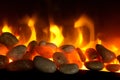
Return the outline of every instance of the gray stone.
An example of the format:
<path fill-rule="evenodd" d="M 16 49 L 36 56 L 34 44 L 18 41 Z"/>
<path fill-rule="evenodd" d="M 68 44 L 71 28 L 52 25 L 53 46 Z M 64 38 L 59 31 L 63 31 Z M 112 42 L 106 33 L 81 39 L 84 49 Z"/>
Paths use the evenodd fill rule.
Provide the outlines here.
<path fill-rule="evenodd" d="M 120 54 L 119 56 L 118 54 L 117 59 L 119 62 L 120 64 Z"/>
<path fill-rule="evenodd" d="M 98 55 L 99 53 L 102 58 L 102 60 L 104 63 L 108 63 L 114 60 L 116 57 L 115 53 L 107 49 L 103 46 L 99 44 L 96 45 L 96 49 L 98 53 Z"/>
<path fill-rule="evenodd" d="M 28 44 L 27 49 L 27 51 L 31 52 L 29 53 L 34 53 L 35 49 L 35 48 L 38 44 L 37 41 L 32 41 Z"/>
<path fill-rule="evenodd" d="M 67 58 L 65 56 L 62 52 L 55 52 L 53 55 L 53 59 L 57 66 L 58 66 L 62 64 L 67 64 L 68 62 Z"/>
<path fill-rule="evenodd" d="M 71 52 L 75 50 L 75 47 L 72 45 L 64 45 L 59 48 L 66 53 L 67 53 Z"/>
<path fill-rule="evenodd" d="M 14 61 L 17 60 L 23 59 L 21 58 L 25 55 L 27 48 L 23 45 L 19 45 L 13 48 L 9 51 L 8 50 L 7 56 Z"/>
<path fill-rule="evenodd" d="M 2 69 L 6 68 L 6 66 L 9 62 L 9 60 L 7 56 L 1 55 L 0 56 L 0 69 Z"/>
<path fill-rule="evenodd" d="M 29 60 L 16 60 L 18 61 L 14 61 L 8 64 L 6 68 L 8 71 L 27 71 L 33 69 L 34 66 L 33 61 Z"/>
<path fill-rule="evenodd" d="M 85 62 L 86 69 L 87 68 L 91 70 L 102 70 L 104 67 L 104 63 L 97 61 L 88 61 L 90 62 Z"/>
<path fill-rule="evenodd" d="M 37 69 L 43 72 L 48 73 L 54 73 L 56 71 L 56 67 L 55 63 L 48 59 L 40 56 L 36 56 L 33 61 L 36 68 Z"/>
<path fill-rule="evenodd" d="M 90 60 L 88 61 L 100 60 L 100 54 L 99 56 L 96 50 L 92 48 L 88 48 L 85 52 L 85 54 L 86 54 L 88 59 Z"/>
<path fill-rule="evenodd" d="M 120 70 L 120 64 L 108 64 L 107 66 L 106 64 L 106 69 L 111 72 L 115 72 Z"/>
<path fill-rule="evenodd" d="M 40 41 L 38 45 L 40 46 L 48 44 L 47 43 L 47 42 L 43 40 L 41 41 Z"/>
<path fill-rule="evenodd" d="M 62 64 L 61 66 L 60 64 L 59 71 L 65 74 L 74 74 L 78 72 L 79 70 L 79 68 L 77 64 Z"/>
<path fill-rule="evenodd" d="M 85 56 L 81 50 L 80 48 L 76 48 L 76 52 L 77 51 L 82 62 L 85 62 L 86 61 L 86 57 Z"/>
<path fill-rule="evenodd" d="M 10 49 L 16 44 L 18 43 L 18 40 L 15 36 L 8 32 L 5 32 L 1 34 L 0 37 L 0 43 L 4 44 L 5 45 Z"/>

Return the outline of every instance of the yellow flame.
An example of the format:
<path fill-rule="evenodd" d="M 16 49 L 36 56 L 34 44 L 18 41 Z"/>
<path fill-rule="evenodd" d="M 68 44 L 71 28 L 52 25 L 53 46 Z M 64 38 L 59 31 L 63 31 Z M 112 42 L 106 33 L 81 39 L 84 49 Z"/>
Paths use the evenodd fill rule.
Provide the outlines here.
<path fill-rule="evenodd" d="M 117 52 L 119 50 L 115 45 L 111 45 L 111 49 L 113 52 Z"/>
<path fill-rule="evenodd" d="M 62 34 L 62 29 L 61 29 L 56 25 L 50 25 L 50 42 L 51 42 L 57 45 L 58 46 L 60 46 L 62 42 L 64 39 L 64 38 Z"/>
<path fill-rule="evenodd" d="M 35 23 L 33 19 L 29 19 L 28 24 L 29 28 L 30 26 L 31 32 L 32 30 L 31 36 L 27 43 L 24 45 L 28 45 L 30 41 L 36 40 L 36 32 L 34 26 Z"/>
<path fill-rule="evenodd" d="M 84 27 L 84 26 L 88 27 L 90 34 L 90 39 L 89 43 L 85 46 L 81 48 L 84 52 L 87 48 L 88 48 L 92 46 L 93 46 L 94 42 L 94 25 L 91 19 L 90 19 L 86 16 L 85 15 L 81 16 L 76 22 L 75 21 L 74 28 L 79 29 L 78 31 L 79 35 L 77 39 L 78 39 L 77 42 L 76 41 L 78 48 L 81 44 L 82 46 L 82 43 L 86 40 L 82 38 L 84 37 L 81 35 L 83 35 L 81 31 L 80 27 Z"/>
<path fill-rule="evenodd" d="M 102 44 L 102 41 L 99 39 L 97 39 L 97 44 Z"/>
<path fill-rule="evenodd" d="M 9 28 L 7 24 L 5 24 L 2 29 L 2 32 L 7 32 L 12 33 L 11 29 Z"/>
<path fill-rule="evenodd" d="M 13 62 L 13 60 L 9 58 L 9 63 Z"/>
<path fill-rule="evenodd" d="M 79 25 L 81 25 L 80 20 L 77 20 L 74 25 L 74 29 L 75 28 L 78 30 L 76 32 L 78 33 L 78 37 L 75 43 L 75 45 L 79 46 L 82 45 L 83 39 L 82 31 L 81 31 L 80 27 L 83 27 Z M 81 18 L 80 17 L 80 19 L 81 19 Z"/>

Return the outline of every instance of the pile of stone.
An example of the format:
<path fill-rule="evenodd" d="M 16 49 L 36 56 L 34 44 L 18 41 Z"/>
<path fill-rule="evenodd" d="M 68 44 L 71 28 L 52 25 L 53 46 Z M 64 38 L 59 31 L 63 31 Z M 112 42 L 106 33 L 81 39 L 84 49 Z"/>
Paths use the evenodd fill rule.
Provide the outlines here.
<path fill-rule="evenodd" d="M 53 73 L 57 70 L 65 74 L 74 74 L 78 72 L 78 71 L 82 69 L 83 65 L 88 69 L 91 70 L 101 70 L 105 69 L 111 72 L 115 72 L 120 70 L 120 65 L 118 64 L 112 64 L 113 61 L 116 60 L 120 61 L 120 55 L 116 56 L 115 53 L 109 50 L 102 45 L 98 44 L 96 44 L 96 48 L 88 48 L 84 54 L 80 48 L 77 48 L 72 45 L 63 45 L 59 47 L 58 48 L 55 44 L 44 41 L 36 42 L 38 41 L 32 41 L 26 46 L 23 44 L 19 44 L 19 40 L 13 35 L 11 33 L 5 32 L 0 35 L 0 69 L 5 69 L 9 71 L 23 71 L 30 70 L 34 68 L 38 69 L 40 71 L 48 73 Z M 9 61 L 11 58 L 12 62 Z"/>

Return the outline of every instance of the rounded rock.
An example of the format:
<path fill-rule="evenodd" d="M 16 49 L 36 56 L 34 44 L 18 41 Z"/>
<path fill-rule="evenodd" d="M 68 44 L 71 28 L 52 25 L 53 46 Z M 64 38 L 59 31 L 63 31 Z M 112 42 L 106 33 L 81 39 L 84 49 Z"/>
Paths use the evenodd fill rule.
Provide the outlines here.
<path fill-rule="evenodd" d="M 37 69 L 43 72 L 48 73 L 54 73 L 56 71 L 56 67 L 55 63 L 48 59 L 40 56 L 35 56 L 33 61 L 36 68 Z"/>
<path fill-rule="evenodd" d="M 97 61 L 88 61 L 90 62 L 85 62 L 86 69 L 87 68 L 91 70 L 102 70 L 104 67 L 104 63 Z"/>
<path fill-rule="evenodd" d="M 98 53 L 98 55 L 99 53 L 102 58 L 102 60 L 104 63 L 108 63 L 114 60 L 116 57 L 115 53 L 107 49 L 103 46 L 99 44 L 96 45 L 96 49 Z"/>
<path fill-rule="evenodd" d="M 47 42 L 43 40 L 41 41 L 40 41 L 38 45 L 41 46 L 48 44 L 47 43 Z"/>
<path fill-rule="evenodd" d="M 71 52 L 75 50 L 75 47 L 71 45 L 64 45 L 59 48 L 66 53 L 67 53 Z"/>
<path fill-rule="evenodd" d="M 117 59 L 119 62 L 120 64 L 120 54 L 119 56 L 118 54 Z"/>
<path fill-rule="evenodd" d="M 1 55 L 0 56 L 0 69 L 4 69 L 9 62 L 9 61 L 8 57 Z"/>
<path fill-rule="evenodd" d="M 40 56 L 47 58 L 52 58 L 53 54 L 56 52 L 57 48 L 56 46 L 52 47 L 54 46 L 51 47 L 50 45 L 43 45 L 41 46 L 36 46 L 36 48 L 35 49 L 38 54 L 40 54 Z"/>
<path fill-rule="evenodd" d="M 8 71 L 27 71 L 33 69 L 34 66 L 33 61 L 29 60 L 16 60 L 18 61 L 14 61 L 8 64 L 6 68 Z"/>
<path fill-rule="evenodd" d="M 65 56 L 62 52 L 55 52 L 53 55 L 53 60 L 56 64 L 58 66 L 62 64 L 67 64 L 68 62 L 67 58 Z"/>
<path fill-rule="evenodd" d="M 8 32 L 5 32 L 1 34 L 0 39 L 0 43 L 4 44 L 5 45 L 9 48 L 11 48 L 16 44 L 18 43 L 18 40 L 15 36 Z"/>
<path fill-rule="evenodd" d="M 81 50 L 80 48 L 76 48 L 77 51 L 79 55 L 82 62 L 85 62 L 86 61 L 86 57 L 85 56 Z"/>
<path fill-rule="evenodd" d="M 89 58 L 89 61 L 99 60 L 100 58 L 100 57 L 95 49 L 91 48 L 89 48 L 85 51 L 85 55 L 86 53 L 88 60 Z"/>
<path fill-rule="evenodd" d="M 35 47 L 39 44 L 35 41 L 32 41 L 28 44 L 27 49 L 30 53 L 34 53 L 35 49 Z"/>
<path fill-rule="evenodd" d="M 65 74 L 74 74 L 78 72 L 79 70 L 79 68 L 77 64 L 62 64 L 61 66 L 60 64 L 59 71 Z"/>
<path fill-rule="evenodd" d="M 116 71 L 120 70 L 120 65 L 118 64 L 108 64 L 107 66 L 106 64 L 106 69 L 111 72 L 116 72 Z"/>
<path fill-rule="evenodd" d="M 23 45 L 19 45 L 13 48 L 9 51 L 8 50 L 7 56 L 14 61 L 17 60 L 18 60 L 22 59 L 26 52 L 27 48 Z"/>
<path fill-rule="evenodd" d="M 57 49 L 57 46 L 53 43 L 46 43 L 46 47 L 47 46 L 55 50 Z"/>

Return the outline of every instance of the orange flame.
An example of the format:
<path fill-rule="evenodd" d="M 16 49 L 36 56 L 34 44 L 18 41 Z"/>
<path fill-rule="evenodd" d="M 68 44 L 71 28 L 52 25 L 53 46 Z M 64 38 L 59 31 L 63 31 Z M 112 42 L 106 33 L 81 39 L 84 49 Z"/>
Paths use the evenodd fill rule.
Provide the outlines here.
<path fill-rule="evenodd" d="M 56 25 L 52 24 L 50 26 L 50 42 L 51 42 L 57 45 L 58 46 L 60 46 L 62 43 L 64 39 L 63 35 L 62 34 L 62 28 L 60 28 Z"/>
<path fill-rule="evenodd" d="M 116 56 L 120 55 L 120 53 L 119 55 L 120 51 L 119 47 L 114 44 L 110 43 L 112 44 L 104 44 L 105 42 L 98 38 L 95 41 L 94 25 L 93 21 L 87 16 L 86 15 L 82 15 L 76 22 L 75 20 L 74 27 L 74 31 L 79 35 L 75 38 L 73 39 L 75 40 L 71 39 L 74 41 L 76 41 L 72 44 L 76 47 L 79 47 L 83 52 L 84 53 L 87 48 L 94 48 L 96 44 L 101 44 L 107 46 L 108 49 L 112 51 L 116 54 Z M 64 38 L 62 31 L 62 27 L 59 26 L 54 24 L 55 23 L 50 21 L 50 28 L 49 30 L 43 29 L 46 33 L 50 31 L 50 37 L 49 42 L 53 43 L 59 47 L 60 46 L 64 43 L 65 39 L 68 39 L 67 38 L 67 35 L 66 38 Z M 35 19 L 33 18 L 29 18 L 28 20 L 27 18 L 27 23 L 31 31 L 31 36 L 27 42 L 28 43 L 23 44 L 27 46 L 29 43 L 30 42 L 34 40 L 36 41 L 36 32 L 34 24 L 35 26 Z M 76 52 L 72 52 L 71 55 L 67 54 L 65 55 L 70 59 L 70 63 L 74 63 L 75 61 L 75 63 L 80 65 L 80 69 L 87 70 L 89 70 L 85 67 L 84 62 L 81 62 L 80 64 L 79 55 L 75 53 L 78 53 Z M 90 33 L 88 34 L 90 39 L 89 38 L 89 42 L 86 44 L 88 45 L 82 46 L 83 44 L 86 40 L 85 38 L 84 40 L 84 34 L 82 29 L 80 28 L 84 27 L 85 25 L 88 29 Z M 12 29 L 11 31 L 10 26 L 7 25 L 9 24 L 4 24 L 3 29 L 2 27 L 2 32 L 8 32 L 12 33 Z M 109 64 L 119 64 L 119 62 L 116 58 L 114 61 Z M 105 68 L 103 69 L 101 70 L 103 71 L 109 71 L 105 69 Z M 52 61 L 53 61 L 53 58 L 50 57 L 49 59 Z M 14 60 L 10 59 L 9 58 L 9 62 L 11 62 Z M 18 40 L 20 36 L 19 35 L 15 37 L 17 37 Z M 51 52 L 50 48 L 48 51 L 50 50 L 50 52 Z M 68 37 L 71 36 L 70 34 Z M 86 59 L 87 61 L 89 60 L 87 59 Z M 120 71 L 116 71 L 119 72 L 120 72 Z M 47 53 L 49 52 L 45 52 Z M 46 55 L 48 54 L 44 54 Z M 82 67 L 81 65 L 82 63 Z M 37 55 L 37 52 L 36 53 Z"/>
<path fill-rule="evenodd" d="M 13 60 L 9 58 L 9 63 L 13 62 Z"/>
<path fill-rule="evenodd" d="M 36 40 L 36 32 L 34 26 L 35 23 L 33 19 L 29 19 L 28 21 L 28 25 L 30 28 L 32 32 L 31 36 L 27 43 L 24 44 L 27 45 L 28 45 L 30 41 Z"/>
<path fill-rule="evenodd" d="M 83 37 L 82 30 L 80 28 L 85 26 L 89 29 L 90 35 L 90 39 L 89 43 L 85 46 L 81 48 L 84 52 L 87 48 L 94 46 L 93 45 L 95 40 L 94 37 L 94 25 L 91 19 L 90 19 L 85 15 L 82 16 L 75 22 L 74 27 L 76 28 L 79 35 L 75 44 L 76 47 L 80 47 L 82 44 L 83 42 L 84 44 L 85 39 L 83 39 Z"/>
<path fill-rule="evenodd" d="M 11 29 L 9 28 L 7 24 L 5 24 L 2 29 L 2 32 L 7 32 L 12 33 Z"/>

